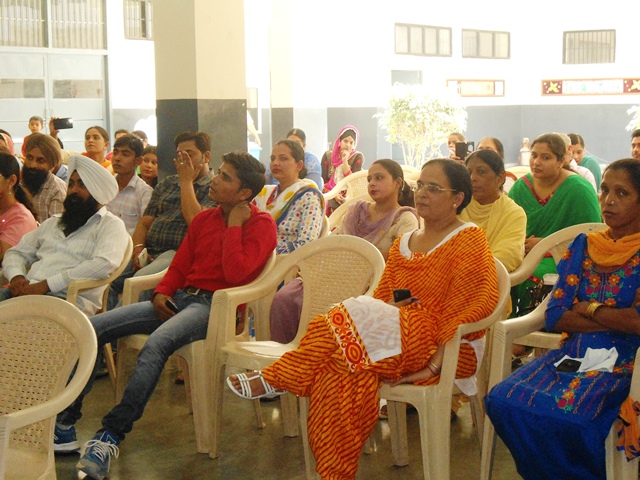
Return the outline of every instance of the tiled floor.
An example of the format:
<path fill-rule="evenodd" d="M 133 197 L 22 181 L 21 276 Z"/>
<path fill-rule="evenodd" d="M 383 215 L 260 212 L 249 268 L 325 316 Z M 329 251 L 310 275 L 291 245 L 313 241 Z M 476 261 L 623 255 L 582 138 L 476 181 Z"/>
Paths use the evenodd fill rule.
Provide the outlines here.
<path fill-rule="evenodd" d="M 173 384 L 176 372 L 167 369 L 142 418 L 121 446 L 119 458 L 113 461 L 109 480 L 242 479 L 287 480 L 301 480 L 305 479 L 302 444 L 300 438 L 284 438 L 278 401 L 263 403 L 263 414 L 268 428 L 261 430 L 255 429 L 252 404 L 225 392 L 224 415 L 226 422 L 222 430 L 222 443 L 219 459 L 213 460 L 206 455 L 196 453 L 193 421 L 186 404 L 184 387 Z M 387 421 L 380 421 L 374 432 L 375 451 L 370 455 L 362 455 L 357 479 L 409 480 L 423 478 L 417 413 L 409 414 L 410 465 L 406 467 L 393 467 Z M 474 479 L 479 477 L 480 447 L 472 426 L 469 409 L 467 404 L 452 425 L 451 479 Z M 91 438 L 100 424 L 100 419 L 113 405 L 113 391 L 108 378 L 102 378 L 85 401 L 84 416 L 77 425 L 79 440 L 83 442 Z M 496 456 L 493 480 L 520 479 L 507 450 L 500 444 Z M 57 456 L 57 468 L 58 480 L 76 479 L 75 466 L 78 454 Z"/>

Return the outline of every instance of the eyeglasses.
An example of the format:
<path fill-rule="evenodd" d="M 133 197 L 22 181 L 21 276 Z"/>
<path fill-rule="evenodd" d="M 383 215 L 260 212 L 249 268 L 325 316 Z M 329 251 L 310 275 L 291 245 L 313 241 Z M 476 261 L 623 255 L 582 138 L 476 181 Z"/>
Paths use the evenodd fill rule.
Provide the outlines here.
<path fill-rule="evenodd" d="M 440 194 L 445 191 L 458 192 L 458 190 L 446 188 L 444 188 L 437 184 L 433 183 L 424 184 L 418 181 L 414 187 L 412 187 L 412 192 L 417 193 L 424 188 L 430 194 Z"/>

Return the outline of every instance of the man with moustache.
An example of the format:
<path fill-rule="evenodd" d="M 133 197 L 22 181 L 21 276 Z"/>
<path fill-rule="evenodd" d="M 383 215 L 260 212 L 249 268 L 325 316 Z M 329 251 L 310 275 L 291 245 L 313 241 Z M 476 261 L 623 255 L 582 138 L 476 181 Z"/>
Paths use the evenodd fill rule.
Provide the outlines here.
<path fill-rule="evenodd" d="M 48 135 L 36 133 L 28 136 L 25 145 L 26 155 L 22 171 L 22 184 L 32 196 L 37 215 L 36 220 L 41 223 L 52 216 L 63 213 L 63 203 L 65 199 L 67 188 L 66 183 L 51 172 L 60 165 L 62 156 L 60 148 L 56 140 Z"/>
<path fill-rule="evenodd" d="M 5 253 L 3 264 L 3 274 L 10 282 L 9 288 L 0 289 L 0 301 L 23 295 L 51 295 L 66 299 L 68 285 L 72 280 L 85 279 L 100 280 L 105 278 L 122 263 L 128 241 L 128 236 L 123 222 L 107 211 L 104 205 L 110 202 L 118 192 L 116 180 L 102 167 L 91 159 L 78 155 L 72 155 L 69 160 L 69 181 L 67 195 L 63 203 L 64 209 L 61 215 L 55 215 L 45 221 L 35 230 L 24 235 L 19 243 Z M 101 305 L 101 297 L 106 286 L 79 292 L 78 307 L 89 316 L 93 315 Z"/>
<path fill-rule="evenodd" d="M 96 331 L 99 347 L 121 337 L 142 333 L 150 335 L 139 355 L 137 365 L 128 383 L 121 401 L 102 419 L 102 428 L 86 443 L 77 466 L 80 474 L 92 479 L 101 480 L 108 475 L 111 457 L 118 457 L 118 445 L 132 429 L 134 424 L 142 415 L 145 407 L 155 388 L 167 360 L 181 346 L 206 338 L 212 298 L 216 290 L 247 284 L 258 276 L 276 247 L 277 230 L 273 218 L 250 203 L 265 185 L 265 167 L 247 152 L 231 152 L 222 156 L 222 164 L 217 175 L 210 182 L 209 198 L 219 206 L 203 211 L 194 218 L 166 274 L 155 290 L 151 300 L 118 308 L 93 317 L 91 321 Z M 71 452 L 79 448 L 74 425 L 81 417 L 82 400 L 92 387 L 96 368 L 79 398 L 58 416 L 55 431 L 55 452 Z"/>

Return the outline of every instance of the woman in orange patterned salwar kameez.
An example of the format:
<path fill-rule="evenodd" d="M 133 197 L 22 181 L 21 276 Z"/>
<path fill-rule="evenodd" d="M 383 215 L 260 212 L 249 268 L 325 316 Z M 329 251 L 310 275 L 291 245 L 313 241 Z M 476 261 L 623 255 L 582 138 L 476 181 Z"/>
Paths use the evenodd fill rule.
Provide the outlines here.
<path fill-rule="evenodd" d="M 416 189 L 416 208 L 426 226 L 397 239 L 390 251 L 386 267 L 373 298 L 364 296 L 348 299 L 312 320 L 298 348 L 288 353 L 261 373 L 230 376 L 229 382 L 234 392 L 241 395 L 250 390 L 249 396 L 260 396 L 276 389 L 310 397 L 308 428 L 310 444 L 317 462 L 317 470 L 323 479 L 354 479 L 361 450 L 376 423 L 378 416 L 378 389 L 383 379 L 398 383 L 412 382 L 424 385 L 438 383 L 444 348 L 460 324 L 477 321 L 489 315 L 497 303 L 497 281 L 494 261 L 483 231 L 471 223 L 463 223 L 455 217 L 471 200 L 471 186 L 467 169 L 451 160 L 433 160 L 424 166 Z M 475 348 L 485 335 L 483 331 L 466 336 L 461 346 L 456 378 L 468 378 L 475 374 L 478 363 Z M 393 289 L 409 288 L 413 298 L 393 303 Z"/>

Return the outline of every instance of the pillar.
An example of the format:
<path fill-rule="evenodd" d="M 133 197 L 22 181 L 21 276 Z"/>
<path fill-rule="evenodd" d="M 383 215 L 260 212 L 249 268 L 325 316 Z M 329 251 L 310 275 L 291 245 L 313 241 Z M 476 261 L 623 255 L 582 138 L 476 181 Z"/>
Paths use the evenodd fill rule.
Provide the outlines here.
<path fill-rule="evenodd" d="M 156 77 L 156 107 L 158 138 L 159 173 L 162 178 L 176 172 L 173 163 L 175 152 L 173 140 L 178 133 L 187 130 L 197 130 L 206 132 L 212 137 L 211 168 L 218 169 L 220 155 L 230 150 L 247 150 L 246 109 L 246 85 L 244 43 L 244 1 L 214 0 L 154 0 L 154 30 Z"/>

